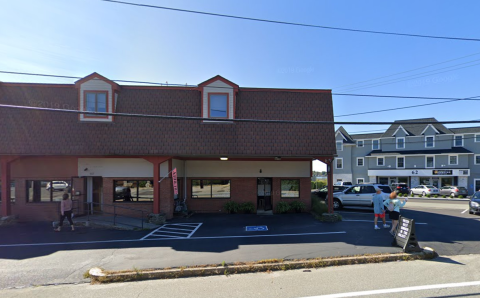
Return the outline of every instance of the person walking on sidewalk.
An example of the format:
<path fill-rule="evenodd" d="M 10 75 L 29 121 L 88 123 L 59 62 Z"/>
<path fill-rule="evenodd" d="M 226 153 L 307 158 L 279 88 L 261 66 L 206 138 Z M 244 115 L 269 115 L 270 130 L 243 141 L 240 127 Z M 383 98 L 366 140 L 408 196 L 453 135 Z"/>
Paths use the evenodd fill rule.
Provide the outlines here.
<path fill-rule="evenodd" d="M 378 220 L 380 217 L 383 221 L 383 227 L 386 228 L 390 227 L 386 222 L 385 215 L 385 211 L 383 197 L 381 189 L 377 186 L 375 186 L 376 193 L 373 197 L 373 203 L 375 216 L 374 221 L 375 226 L 374 229 L 376 230 L 380 229 L 377 224 Z"/>
<path fill-rule="evenodd" d="M 60 232 L 63 225 L 64 220 L 66 217 L 71 226 L 71 230 L 74 231 L 74 224 L 72 220 L 72 209 L 73 205 L 72 200 L 70 200 L 69 196 L 66 192 L 64 195 L 63 193 L 63 199 L 61 202 L 61 215 L 59 224 L 58 228 L 53 231 L 55 231 Z"/>
<path fill-rule="evenodd" d="M 389 216 L 392 222 L 392 227 L 390 231 L 390 234 L 395 237 L 395 233 L 398 222 L 400 215 L 400 208 L 402 208 L 407 203 L 408 199 L 406 197 L 402 203 L 398 198 L 397 200 L 397 194 L 395 191 L 390 194 L 389 199 L 387 199 L 384 203 L 385 207 L 386 205 L 389 211 L 390 211 Z"/>

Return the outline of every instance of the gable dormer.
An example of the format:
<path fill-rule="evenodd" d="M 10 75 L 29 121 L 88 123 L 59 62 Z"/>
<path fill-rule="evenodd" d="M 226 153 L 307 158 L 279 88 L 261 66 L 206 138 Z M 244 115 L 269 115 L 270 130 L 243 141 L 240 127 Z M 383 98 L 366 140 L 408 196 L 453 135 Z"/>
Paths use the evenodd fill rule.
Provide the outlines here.
<path fill-rule="evenodd" d="M 392 135 L 394 137 L 403 137 L 408 136 L 410 135 L 405 128 L 401 125 L 398 126 L 398 127 Z"/>
<path fill-rule="evenodd" d="M 433 135 L 440 134 L 440 133 L 432 124 L 428 124 L 422 132 L 421 135 Z"/>
<path fill-rule="evenodd" d="M 239 86 L 232 82 L 218 75 L 198 85 L 201 92 L 202 104 L 202 118 L 210 119 L 214 121 L 216 119 L 235 119 L 236 94 L 238 93 Z"/>
<path fill-rule="evenodd" d="M 75 86 L 78 90 L 78 111 L 93 112 L 114 113 L 115 111 L 116 103 L 120 86 L 114 82 L 104 77 L 97 73 L 93 73 L 88 76 L 75 82 Z M 89 122 L 112 122 L 114 118 L 112 115 L 104 115 L 88 114 L 79 114 L 79 120 Z"/>

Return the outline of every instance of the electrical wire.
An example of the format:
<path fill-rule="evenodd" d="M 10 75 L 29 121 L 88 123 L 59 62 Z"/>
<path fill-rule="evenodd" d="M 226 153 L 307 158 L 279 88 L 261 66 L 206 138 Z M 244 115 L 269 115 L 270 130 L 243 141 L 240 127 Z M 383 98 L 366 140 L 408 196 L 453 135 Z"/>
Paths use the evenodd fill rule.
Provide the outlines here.
<path fill-rule="evenodd" d="M 24 106 L 0 104 L 0 108 L 28 110 L 52 112 L 56 112 L 76 114 L 85 114 L 101 116 L 127 117 L 146 118 L 159 119 L 182 120 L 199 121 L 222 122 L 233 123 L 238 122 L 261 123 L 277 123 L 300 124 L 329 125 L 335 124 L 340 125 L 387 125 L 398 124 L 398 122 L 360 122 L 356 121 L 352 122 L 328 121 L 314 121 L 292 120 L 277 120 L 255 119 L 217 119 L 219 118 L 212 119 L 200 117 L 181 116 L 161 115 L 142 114 L 122 113 L 100 112 L 83 111 L 64 109 L 44 108 L 28 106 Z M 465 124 L 480 123 L 480 120 L 459 120 L 457 121 L 439 121 L 433 123 L 446 124 Z M 407 124 L 430 124 L 424 121 L 411 121 Z"/>
<path fill-rule="evenodd" d="M 401 33 L 395 32 L 391 32 L 345 28 L 299 23 L 290 22 L 255 18 L 223 14 L 207 12 L 182 9 L 160 6 L 136 3 L 122 1 L 108 0 L 100 0 L 100 1 L 133 6 L 166 10 L 189 13 L 212 16 L 235 19 L 268 23 L 286 25 L 305 27 L 321 29 L 326 29 L 362 33 L 366 33 L 388 35 L 412 37 L 436 39 L 454 40 L 465 41 L 473 41 L 478 42 L 480 39 L 476 38 L 453 37 L 443 36 L 439 36 L 416 34 Z"/>
<path fill-rule="evenodd" d="M 424 77 L 438 74 L 452 71 L 461 69 L 475 66 L 480 65 L 480 63 L 477 63 L 469 65 L 448 70 L 442 71 L 438 71 L 445 69 L 454 67 L 466 64 L 477 61 L 480 61 L 479 59 L 467 62 L 450 66 L 429 71 L 412 75 L 407 76 L 394 79 L 381 82 L 374 83 L 361 86 L 344 89 L 342 90 L 346 92 L 349 91 L 354 91 L 363 89 L 376 87 L 390 84 L 416 79 Z"/>
<path fill-rule="evenodd" d="M 439 65 L 458 60 L 473 56 L 478 55 L 480 54 L 480 52 L 476 52 L 478 53 L 475 53 L 457 58 L 452 59 L 445 61 L 417 68 L 388 75 L 374 78 L 367 80 L 361 81 L 356 83 L 352 83 L 335 87 L 331 88 L 334 90 L 340 89 L 346 89 L 341 87 L 343 87 L 360 84 L 380 79 L 385 78 L 386 78 L 398 75 L 411 72 L 422 69 L 428 68 L 434 66 Z"/>

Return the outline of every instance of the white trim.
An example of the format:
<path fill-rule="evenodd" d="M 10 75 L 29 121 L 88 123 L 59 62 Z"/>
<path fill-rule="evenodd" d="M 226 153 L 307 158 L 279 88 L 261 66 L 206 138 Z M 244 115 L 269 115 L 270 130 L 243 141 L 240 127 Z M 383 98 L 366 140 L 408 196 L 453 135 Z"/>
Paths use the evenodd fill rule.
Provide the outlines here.
<path fill-rule="evenodd" d="M 363 178 L 357 178 L 357 184 L 361 184 L 365 183 L 365 179 Z M 362 182 L 359 181 L 362 180 Z"/>
<path fill-rule="evenodd" d="M 459 157 L 458 155 L 448 155 L 448 165 L 458 165 L 459 159 L 458 161 Z M 456 163 L 450 163 L 450 157 L 451 157 L 454 156 L 456 157 Z"/>
<path fill-rule="evenodd" d="M 365 144 L 363 143 L 365 143 L 363 139 L 361 140 L 357 140 L 356 142 L 357 148 L 365 147 L 364 146 Z M 359 147 L 359 143 L 360 141 L 362 145 L 360 146 Z"/>
<path fill-rule="evenodd" d="M 396 161 L 396 168 L 405 168 L 406 160 L 405 156 L 397 156 Z M 403 158 L 403 167 L 399 167 L 398 164 L 398 160 L 399 158 Z"/>
<path fill-rule="evenodd" d="M 336 141 L 336 150 L 339 151 L 343 151 L 343 141 Z M 341 145 L 341 147 L 342 148 L 338 149 L 338 143 L 342 144 Z"/>
<path fill-rule="evenodd" d="M 343 169 L 343 162 L 343 158 L 335 158 L 335 169 Z M 341 165 L 342 167 L 338 167 L 338 160 L 341 160 Z"/>
<path fill-rule="evenodd" d="M 381 148 L 381 144 L 380 139 L 372 139 L 372 150 L 380 150 Z M 378 148 L 374 148 L 374 141 L 378 141 Z"/>
<path fill-rule="evenodd" d="M 405 137 L 399 137 L 397 138 L 396 139 L 396 149 L 405 149 L 406 145 L 405 144 Z M 403 139 L 403 147 L 399 147 L 398 141 L 401 139 Z"/>
<path fill-rule="evenodd" d="M 385 157 L 377 157 L 377 166 L 385 166 Z M 380 158 L 383 159 L 383 164 L 381 165 L 379 165 L 379 162 L 378 162 Z"/>
<path fill-rule="evenodd" d="M 362 167 L 366 164 L 365 163 L 364 157 L 358 157 L 357 160 L 357 165 L 358 167 Z M 359 160 L 362 160 L 362 165 L 359 165 Z"/>
<path fill-rule="evenodd" d="M 434 135 L 432 136 L 425 136 L 424 141 L 425 139 L 425 148 L 435 148 L 435 137 Z M 430 147 L 426 145 L 429 143 L 427 142 L 427 138 L 433 138 L 433 146 Z"/>
<path fill-rule="evenodd" d="M 428 124 L 422 132 L 421 135 L 423 135 L 428 128 L 431 127 L 434 129 L 437 134 L 441 133 L 431 124 Z"/>
<path fill-rule="evenodd" d="M 374 154 L 376 155 L 366 156 L 366 157 L 370 158 L 383 157 L 387 157 L 404 156 L 425 156 L 426 154 L 409 154 L 405 155 L 405 153 L 403 152 L 407 152 L 409 151 L 407 151 L 401 152 L 404 154 L 398 154 L 384 155 L 380 155 Z M 451 153 L 443 153 L 439 154 L 428 154 L 429 155 L 439 156 L 452 155 Z M 454 154 L 463 155 L 471 155 L 476 154 L 472 152 L 470 153 L 456 153 Z"/>
<path fill-rule="evenodd" d="M 435 155 L 425 155 L 425 168 L 427 169 L 431 168 L 435 168 Z M 430 168 L 428 165 L 428 157 L 433 157 L 433 164 Z"/>
<path fill-rule="evenodd" d="M 462 134 L 458 134 L 458 135 L 454 135 L 453 140 L 453 147 L 463 147 L 464 145 L 464 135 Z M 460 136 L 462 138 L 461 141 L 461 145 L 459 146 L 456 145 L 456 137 L 457 137 Z"/>
<path fill-rule="evenodd" d="M 475 154 L 474 157 L 474 165 L 480 165 L 480 163 L 477 163 L 477 157 L 480 157 L 480 154 Z"/>
<path fill-rule="evenodd" d="M 475 134 L 474 137 L 474 142 L 476 142 L 476 143 L 479 142 L 480 142 L 480 134 Z M 477 135 L 479 138 L 477 142 L 477 137 Z"/>
<path fill-rule="evenodd" d="M 396 131 L 391 135 L 394 136 L 397 134 L 397 133 L 399 129 L 402 129 L 407 137 L 408 135 L 409 137 L 409 133 L 404 129 L 402 125 L 399 125 L 399 126 Z"/>
<path fill-rule="evenodd" d="M 335 135 L 335 137 L 339 134 L 341 134 L 342 138 L 346 141 L 348 141 L 344 135 L 341 131 L 337 131 Z"/>

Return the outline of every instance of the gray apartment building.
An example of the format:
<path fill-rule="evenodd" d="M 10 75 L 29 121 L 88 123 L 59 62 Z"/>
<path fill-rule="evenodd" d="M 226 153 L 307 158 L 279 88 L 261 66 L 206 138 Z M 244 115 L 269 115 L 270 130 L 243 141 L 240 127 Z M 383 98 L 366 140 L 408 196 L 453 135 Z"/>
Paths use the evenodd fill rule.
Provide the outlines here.
<path fill-rule="evenodd" d="M 333 181 L 350 181 L 354 183 L 378 183 L 391 185 L 393 183 L 406 183 L 410 188 L 422 184 L 427 184 L 439 187 L 453 185 L 466 187 L 470 194 L 480 189 L 480 127 L 448 128 L 433 118 L 418 119 L 404 120 L 395 121 L 384 133 L 362 134 L 350 134 L 341 126 L 335 133 L 336 140 L 337 154 L 333 167 Z"/>

